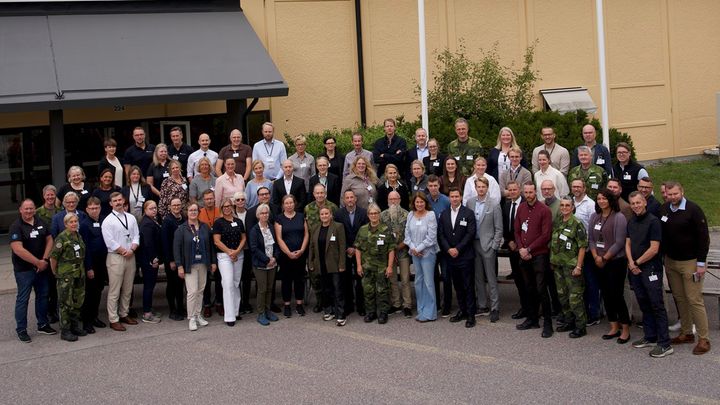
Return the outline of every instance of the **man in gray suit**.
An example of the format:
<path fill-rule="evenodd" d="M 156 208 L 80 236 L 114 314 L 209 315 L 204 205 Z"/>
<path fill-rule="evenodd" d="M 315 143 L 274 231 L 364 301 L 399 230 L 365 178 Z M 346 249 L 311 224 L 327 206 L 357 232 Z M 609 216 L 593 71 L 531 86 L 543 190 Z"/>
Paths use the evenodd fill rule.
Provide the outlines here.
<path fill-rule="evenodd" d="M 485 315 L 490 314 L 490 321 L 494 323 L 499 320 L 499 298 L 496 269 L 497 265 L 497 252 L 502 242 L 503 232 L 502 212 L 500 206 L 491 199 L 487 198 L 489 183 L 485 177 L 475 179 L 477 196 L 468 201 L 467 206 L 475 215 L 477 229 L 474 242 L 475 256 L 475 287 L 478 303 L 478 315 Z M 486 280 L 488 285 L 490 294 L 490 309 L 487 306 Z"/>

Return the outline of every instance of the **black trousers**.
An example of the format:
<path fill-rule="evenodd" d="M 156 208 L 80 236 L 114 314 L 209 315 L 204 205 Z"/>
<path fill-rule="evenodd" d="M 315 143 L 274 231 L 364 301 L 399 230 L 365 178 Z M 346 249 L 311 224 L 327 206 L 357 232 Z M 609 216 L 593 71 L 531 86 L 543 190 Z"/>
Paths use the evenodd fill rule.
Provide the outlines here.
<path fill-rule="evenodd" d="M 452 280 L 452 285 L 454 285 L 459 308 L 462 313 L 469 317 L 474 317 L 476 312 L 475 275 L 474 260 L 460 260 L 458 261 L 446 259 L 445 269 L 448 274 L 447 278 Z"/>
<path fill-rule="evenodd" d="M 184 312 L 186 300 L 186 296 L 184 293 L 184 281 L 180 279 L 176 270 L 171 270 L 170 262 L 165 262 L 164 266 L 167 279 L 166 284 L 166 296 L 169 306 L 169 310 L 171 313 L 178 312 Z"/>
<path fill-rule="evenodd" d="M 346 257 L 346 271 L 340 273 L 340 279 L 344 300 L 344 307 L 345 315 L 348 315 L 355 310 L 359 312 L 365 312 L 364 292 L 362 284 L 362 278 L 357 275 L 357 269 L 355 257 L 349 258 Z"/>
<path fill-rule="evenodd" d="M 91 258 L 95 278 L 91 279 L 86 277 L 85 284 L 85 298 L 81 310 L 81 318 L 84 325 L 91 325 L 94 320 L 98 318 L 99 312 L 99 307 L 103 290 L 108 280 L 108 276 L 106 264 L 107 253 L 104 252 Z"/>
<path fill-rule="evenodd" d="M 630 321 L 628 309 L 624 297 L 624 291 L 625 279 L 627 271 L 627 260 L 624 258 L 613 259 L 606 263 L 604 267 L 594 269 L 600 284 L 601 291 L 609 323 L 610 322 L 619 322 L 622 324 L 630 325 Z"/>
<path fill-rule="evenodd" d="M 333 314 L 338 318 L 344 318 L 345 306 L 341 282 L 341 272 L 329 273 L 326 272 L 321 275 L 322 278 L 323 296 L 326 297 L 328 302 L 323 305 L 324 312 L 327 314 Z"/>
<path fill-rule="evenodd" d="M 303 301 L 305 297 L 306 256 L 304 255 L 297 259 L 291 260 L 284 254 L 280 254 L 279 263 L 280 268 L 279 273 L 281 281 L 281 291 L 283 302 L 290 302 L 294 289 L 295 300 L 299 301 Z"/>
<path fill-rule="evenodd" d="M 542 304 L 542 313 L 545 325 L 552 325 L 550 302 L 547 286 L 547 278 L 551 276 L 549 261 L 549 257 L 546 253 L 541 255 L 532 256 L 530 260 L 521 260 L 520 265 L 526 289 L 528 307 L 526 309 L 528 319 L 534 322 L 538 322 L 538 317 L 540 306 Z"/>

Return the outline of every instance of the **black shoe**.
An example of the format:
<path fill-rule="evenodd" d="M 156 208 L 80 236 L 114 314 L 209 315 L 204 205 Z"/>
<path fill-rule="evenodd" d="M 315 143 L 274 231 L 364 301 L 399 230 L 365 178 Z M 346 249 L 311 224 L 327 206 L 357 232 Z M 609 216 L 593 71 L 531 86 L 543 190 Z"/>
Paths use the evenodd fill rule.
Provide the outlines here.
<path fill-rule="evenodd" d="M 290 318 L 292 315 L 292 311 L 290 305 L 285 304 L 283 308 L 283 314 L 286 318 Z"/>
<path fill-rule="evenodd" d="M 378 317 L 378 324 L 383 324 L 387 323 L 388 319 L 388 314 L 386 313 L 380 313 Z"/>
<path fill-rule="evenodd" d="M 313 308 L 313 313 L 319 313 L 323 310 L 320 304 L 316 304 Z"/>
<path fill-rule="evenodd" d="M 280 307 L 274 303 L 270 305 L 270 310 L 275 313 L 280 313 L 281 311 Z"/>
<path fill-rule="evenodd" d="M 450 318 L 449 321 L 453 323 L 459 322 L 463 320 L 467 320 L 468 318 L 465 314 L 460 311 L 458 311 L 455 315 Z"/>
<path fill-rule="evenodd" d="M 448 308 L 444 308 L 441 313 L 441 317 L 445 318 L 450 317 L 450 309 Z"/>
<path fill-rule="evenodd" d="M 59 322 L 59 318 L 57 315 L 53 314 L 48 314 L 48 321 L 50 324 L 54 324 Z"/>
<path fill-rule="evenodd" d="M 75 335 L 79 337 L 87 336 L 87 333 L 84 329 L 77 326 L 73 326 L 71 329 L 71 332 Z"/>
<path fill-rule="evenodd" d="M 399 307 L 391 306 L 388 312 L 388 315 L 390 315 L 398 312 L 400 309 Z"/>
<path fill-rule="evenodd" d="M 621 336 L 621 331 L 619 330 L 615 332 L 617 333 L 610 334 L 606 334 L 602 335 L 602 339 L 605 340 L 611 340 L 615 338 L 617 338 Z"/>
<path fill-rule="evenodd" d="M 299 316 L 305 316 L 306 312 L 303 305 L 301 304 L 296 304 L 296 311 Z"/>
<path fill-rule="evenodd" d="M 528 318 L 525 321 L 515 326 L 517 330 L 521 330 L 536 329 L 540 327 L 538 322 L 537 321 L 533 321 Z"/>
<path fill-rule="evenodd" d="M 176 321 L 181 321 L 185 319 L 179 312 L 173 312 L 175 313 L 171 313 L 169 316 L 170 319 Z"/>
<path fill-rule="evenodd" d="M 235 322 L 229 321 L 231 322 L 225 322 L 228 327 L 233 327 L 235 326 Z"/>
<path fill-rule="evenodd" d="M 465 327 L 468 328 L 473 328 L 476 324 L 475 318 L 474 317 L 470 317 L 466 320 L 465 325 Z"/>
<path fill-rule="evenodd" d="M 499 311 L 497 310 L 492 310 L 490 313 L 490 322 L 493 323 L 499 321 Z"/>
<path fill-rule="evenodd" d="M 30 336 L 28 335 L 27 331 L 24 330 L 22 331 L 17 332 L 17 335 L 19 340 L 24 343 L 28 343 L 32 342 L 32 340 Z"/>
<path fill-rule="evenodd" d="M 367 313 L 364 317 L 364 319 L 363 319 L 365 323 L 369 323 L 373 321 L 378 318 L 374 312 L 372 313 Z"/>
<path fill-rule="evenodd" d="M 523 309 L 521 309 L 512 315 L 511 314 L 511 319 L 517 320 L 519 319 L 526 318 L 526 315 Z"/>
<path fill-rule="evenodd" d="M 78 337 L 70 331 L 68 330 L 62 330 L 61 335 L 61 339 L 70 342 L 74 342 L 78 340 Z"/>
<path fill-rule="evenodd" d="M 38 327 L 38 332 L 42 334 L 49 335 L 53 335 L 57 334 L 57 331 L 54 329 L 48 324 L 46 324 L 39 328 Z"/>
<path fill-rule="evenodd" d="M 570 323 L 567 323 L 559 325 L 556 329 L 557 332 L 566 332 L 573 331 L 575 328 L 574 322 Z"/>
<path fill-rule="evenodd" d="M 92 320 L 92 326 L 96 328 L 106 328 L 107 326 L 104 322 L 99 319 L 96 318 L 93 322 Z"/>
<path fill-rule="evenodd" d="M 617 338 L 616 342 L 619 344 L 625 344 L 630 340 L 631 336 L 632 335 L 628 335 L 628 338 L 624 339 L 620 337 Z"/>
<path fill-rule="evenodd" d="M 577 328 L 570 332 L 569 337 L 575 339 L 575 338 L 579 338 L 585 336 L 587 333 L 585 328 Z"/>
<path fill-rule="evenodd" d="M 481 307 L 483 308 L 478 308 L 475 314 L 475 316 L 486 316 L 490 314 L 490 309 L 486 307 Z"/>
<path fill-rule="evenodd" d="M 82 329 L 88 334 L 92 334 L 96 333 L 96 332 L 95 328 L 91 325 L 87 325 Z"/>
<path fill-rule="evenodd" d="M 553 330 L 552 325 L 545 325 L 541 334 L 542 338 L 550 338 L 553 334 Z"/>
<path fill-rule="evenodd" d="M 404 308 L 403 311 L 404 317 L 407 318 L 411 318 L 412 316 L 412 310 L 409 308 Z"/>

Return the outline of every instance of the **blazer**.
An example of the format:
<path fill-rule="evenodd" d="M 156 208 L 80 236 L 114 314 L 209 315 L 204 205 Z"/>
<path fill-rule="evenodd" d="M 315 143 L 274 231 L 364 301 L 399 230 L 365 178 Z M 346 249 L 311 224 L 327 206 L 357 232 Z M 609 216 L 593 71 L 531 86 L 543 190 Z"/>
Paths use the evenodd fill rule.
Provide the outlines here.
<path fill-rule="evenodd" d="M 252 265 L 255 268 L 266 268 L 270 259 L 265 252 L 265 244 L 263 236 L 258 223 L 248 232 L 248 237 L 251 251 Z M 276 240 L 275 233 L 272 228 L 270 228 L 275 242 L 273 245 L 273 256 L 277 260 L 279 257 L 280 250 Z M 303 183 L 303 189 L 304 187 L 304 181 Z"/>
<path fill-rule="evenodd" d="M 345 242 L 346 240 L 346 248 L 354 245 L 356 237 L 360 227 L 368 223 L 367 211 L 365 209 L 356 206 L 354 221 L 351 226 L 349 212 L 346 207 L 340 208 L 334 215 L 334 220 L 344 226 L 346 235 Z"/>
<path fill-rule="evenodd" d="M 325 256 L 324 256 L 326 268 L 328 273 L 336 273 L 345 268 L 345 261 L 344 259 L 346 246 L 345 227 L 340 223 L 333 221 L 329 226 L 324 247 L 319 245 L 319 237 L 321 225 L 314 227 L 310 237 L 308 263 L 310 271 L 320 272 L 321 268 L 319 249 L 325 249 Z"/>
<path fill-rule="evenodd" d="M 110 169 L 114 172 L 115 166 L 109 163 L 105 155 L 99 162 L 98 165 L 98 178 L 101 172 L 106 169 Z M 122 159 L 120 157 L 116 156 L 122 167 L 121 174 L 121 184 L 126 184 L 126 176 L 124 167 Z"/>
<path fill-rule="evenodd" d="M 332 202 L 339 206 L 340 206 L 340 198 L 341 182 L 338 176 L 332 173 L 328 172 L 326 192 L 327 192 L 327 199 Z M 309 190 L 305 203 L 305 206 L 314 200 L 312 193 L 316 184 L 320 183 L 318 174 L 311 176 L 309 182 Z"/>
<path fill-rule="evenodd" d="M 149 185 L 145 184 L 140 186 L 140 194 L 144 197 L 146 201 L 151 200 L 157 201 L 158 199 L 156 195 L 152 193 Z M 121 192 L 125 199 L 129 202 L 130 200 L 130 186 L 126 185 L 122 187 Z"/>
<path fill-rule="evenodd" d="M 164 265 L 169 266 L 170 262 L 175 261 L 173 253 L 174 235 L 180 224 L 184 223 L 185 219 L 182 214 L 180 219 L 175 218 L 172 214 L 167 214 L 163 219 L 161 225 L 161 242 L 163 251 L 167 253 L 164 258 L 165 260 Z"/>
<path fill-rule="evenodd" d="M 307 200 L 307 193 L 304 180 L 296 176 L 293 176 L 291 184 L 290 193 L 296 198 L 296 205 L 295 209 L 297 213 L 302 213 Z M 280 177 L 273 182 L 271 193 L 271 203 L 278 209 L 282 210 L 282 199 L 287 193 L 285 189 L 284 177 Z M 280 212 L 277 210 L 276 214 Z"/>
<path fill-rule="evenodd" d="M 512 206 L 512 201 L 504 198 L 501 204 L 502 217 L 503 231 L 503 238 L 504 240 L 503 247 L 507 247 L 508 241 L 515 241 L 514 228 L 514 222 L 510 222 L 510 213 Z M 524 198 L 520 197 L 520 201 L 516 205 L 515 210 L 515 214 L 517 217 L 517 211 L 520 205 L 524 200 Z"/>
<path fill-rule="evenodd" d="M 502 243 L 503 235 L 503 217 L 501 207 L 491 200 L 486 200 L 482 213 L 476 217 L 476 223 L 477 227 L 476 236 L 476 240 L 479 240 L 482 251 L 486 254 L 499 249 Z M 467 208 L 474 213 L 477 201 L 477 197 L 468 201 Z"/>
<path fill-rule="evenodd" d="M 451 217 L 451 208 L 444 211 L 440 216 L 437 233 L 439 246 L 449 263 L 454 263 L 473 260 L 475 255 L 473 244 L 476 232 L 476 223 L 473 211 L 466 207 L 461 205 L 456 220 L 455 227 L 452 226 Z M 455 248 L 459 250 L 460 254 L 455 258 L 451 258 L 447 253 L 450 248 Z M 466 226 L 461 225 L 462 220 L 466 220 Z"/>
<path fill-rule="evenodd" d="M 173 239 L 173 254 L 177 267 L 182 267 L 185 273 L 190 273 L 193 260 L 194 241 L 193 240 L 194 236 L 187 222 L 184 222 L 178 226 Z M 217 260 L 214 245 L 209 227 L 205 224 L 200 222 L 198 233 L 200 237 L 200 241 L 204 244 L 204 248 L 207 253 L 203 258 L 204 264 L 209 267 L 213 264 L 217 264 Z"/>
<path fill-rule="evenodd" d="M 137 257 L 139 266 L 142 268 L 148 268 L 152 266 L 152 262 L 156 257 L 159 261 L 159 263 L 163 263 L 163 253 L 161 237 L 161 225 L 148 217 L 144 216 L 140 222 L 139 228 L 140 236 L 140 245 Z"/>
<path fill-rule="evenodd" d="M 429 176 L 429 175 L 434 174 L 438 177 L 442 176 L 444 172 L 444 166 L 446 155 L 438 153 L 436 160 L 431 161 L 429 155 L 423 159 L 423 164 L 425 167 L 425 174 Z M 434 166 L 434 162 L 439 162 L 438 166 Z"/>

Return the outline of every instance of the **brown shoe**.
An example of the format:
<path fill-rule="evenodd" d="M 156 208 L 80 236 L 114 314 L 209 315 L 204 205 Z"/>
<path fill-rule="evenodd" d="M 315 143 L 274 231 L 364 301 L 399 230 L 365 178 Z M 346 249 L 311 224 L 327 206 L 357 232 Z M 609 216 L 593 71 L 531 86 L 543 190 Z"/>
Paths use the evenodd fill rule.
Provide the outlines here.
<path fill-rule="evenodd" d="M 113 330 L 118 331 L 126 331 L 126 328 L 120 323 L 115 323 L 111 322 L 110 324 L 110 328 Z"/>
<path fill-rule="evenodd" d="M 671 344 L 673 345 L 686 344 L 693 343 L 695 342 L 695 338 L 694 334 L 681 334 L 676 337 L 671 339 Z"/>
<path fill-rule="evenodd" d="M 216 311 L 219 316 L 224 316 L 224 309 L 223 305 L 219 304 L 218 303 L 215 307 Z"/>
<path fill-rule="evenodd" d="M 701 355 L 706 353 L 710 351 L 711 345 L 708 339 L 703 338 L 699 338 L 698 341 L 697 345 L 694 347 L 693 352 L 694 355 Z"/>
<path fill-rule="evenodd" d="M 137 325 L 138 323 L 136 319 L 126 316 L 127 317 L 122 317 L 120 318 L 120 322 L 123 323 L 130 325 Z"/>
<path fill-rule="evenodd" d="M 212 316 L 212 312 L 211 307 L 204 307 L 203 310 L 203 317 L 205 318 L 209 318 Z"/>

